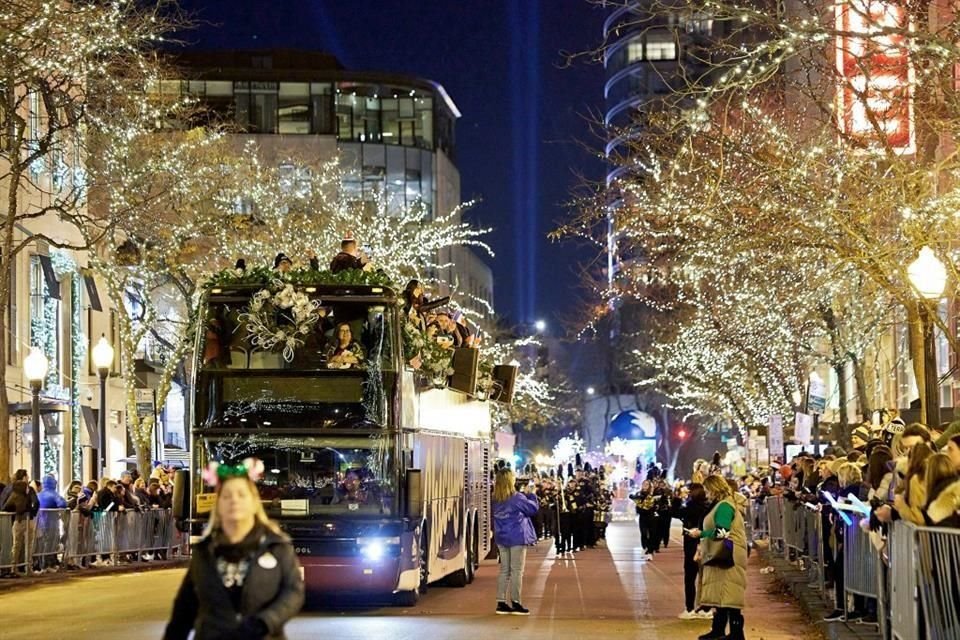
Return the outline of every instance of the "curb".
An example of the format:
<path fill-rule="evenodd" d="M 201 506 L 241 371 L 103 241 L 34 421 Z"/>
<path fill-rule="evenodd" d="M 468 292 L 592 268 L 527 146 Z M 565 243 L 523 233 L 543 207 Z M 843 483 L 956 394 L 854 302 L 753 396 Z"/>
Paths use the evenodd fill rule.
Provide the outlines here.
<path fill-rule="evenodd" d="M 878 628 L 872 625 L 848 625 L 843 622 L 825 622 L 821 619 L 833 610 L 832 606 L 828 607 L 820 593 L 809 585 L 808 578 L 780 555 L 772 554 L 769 549 L 757 549 L 763 562 L 774 569 L 774 574 L 796 599 L 801 609 L 821 633 L 830 640 L 882 640 Z"/>
<path fill-rule="evenodd" d="M 40 586 L 46 586 L 71 581 L 77 578 L 95 577 L 116 574 L 137 573 L 184 567 L 188 564 L 188 559 L 181 560 L 167 560 L 144 562 L 134 562 L 108 567 L 89 568 L 67 571 L 61 571 L 28 577 L 22 574 L 15 578 L 6 577 L 0 579 L 0 593 Z"/>

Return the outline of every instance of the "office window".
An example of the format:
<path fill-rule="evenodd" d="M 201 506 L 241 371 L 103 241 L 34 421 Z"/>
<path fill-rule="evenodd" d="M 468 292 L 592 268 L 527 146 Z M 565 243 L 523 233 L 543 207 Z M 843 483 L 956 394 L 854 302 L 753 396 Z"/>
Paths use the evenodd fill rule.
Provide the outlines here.
<path fill-rule="evenodd" d="M 39 92 L 31 90 L 28 94 L 28 116 L 27 147 L 28 153 L 32 156 L 39 150 L 40 146 L 41 110 Z M 43 168 L 43 158 L 37 155 L 29 164 L 29 169 L 32 179 L 37 180 Z"/>
<path fill-rule="evenodd" d="M 17 261 L 15 256 L 10 263 L 10 281 L 6 308 L 7 318 L 7 335 L 8 339 L 7 346 L 8 364 L 13 365 L 19 362 L 18 354 L 19 352 L 19 338 L 17 306 L 17 296 L 18 292 L 17 283 Z"/>
<path fill-rule="evenodd" d="M 312 83 L 311 88 L 311 133 L 318 134 L 331 134 L 335 133 L 333 114 L 333 106 L 332 85 L 325 83 Z"/>
<path fill-rule="evenodd" d="M 646 44 L 646 60 L 672 60 L 677 58 L 675 41 L 668 35 L 650 37 Z"/>
<path fill-rule="evenodd" d="M 30 255 L 30 345 L 40 347 L 48 359 L 49 364 L 47 384 L 58 382 L 63 341 L 60 300 L 52 296 L 47 285 L 48 279 L 39 255 Z"/>
<path fill-rule="evenodd" d="M 253 133 L 277 133 L 278 106 L 277 82 L 237 82 L 234 86 L 234 105 L 237 123 Z"/>
<path fill-rule="evenodd" d="M 707 35 L 711 33 L 713 20 L 709 14 L 702 12 L 696 12 L 686 18 L 685 30 L 689 33 L 693 33 Z"/>
<path fill-rule="evenodd" d="M 306 134 L 310 132 L 310 98 L 309 83 L 280 83 L 279 90 L 279 134 Z"/>
<path fill-rule="evenodd" d="M 627 52 L 627 64 L 632 63 L 644 59 L 644 46 L 642 40 L 638 39 L 629 42 L 626 46 Z"/>

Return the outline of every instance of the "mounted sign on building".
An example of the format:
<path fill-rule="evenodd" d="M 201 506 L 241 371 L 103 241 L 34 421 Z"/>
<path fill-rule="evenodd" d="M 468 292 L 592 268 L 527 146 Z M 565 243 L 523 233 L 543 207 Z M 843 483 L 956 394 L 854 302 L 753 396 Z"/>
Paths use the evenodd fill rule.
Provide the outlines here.
<path fill-rule="evenodd" d="M 836 65 L 839 77 L 836 97 L 838 121 L 841 133 L 868 146 L 888 147 L 901 154 L 916 153 L 913 101 L 914 70 L 910 62 L 908 43 L 904 35 L 909 29 L 908 4 L 886 0 L 846 0 L 835 4 L 835 17 L 838 36 L 836 40 Z"/>

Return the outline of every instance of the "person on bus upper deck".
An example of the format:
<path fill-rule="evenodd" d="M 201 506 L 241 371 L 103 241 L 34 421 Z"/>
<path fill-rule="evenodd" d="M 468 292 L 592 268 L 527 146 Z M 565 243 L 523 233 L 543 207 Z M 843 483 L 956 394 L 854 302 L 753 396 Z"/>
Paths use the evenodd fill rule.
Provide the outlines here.
<path fill-rule="evenodd" d="M 424 315 L 421 311 L 421 307 L 424 301 L 424 292 L 423 287 L 419 280 L 411 279 L 407 284 L 403 292 L 404 303 L 402 309 L 405 318 L 421 331 L 425 333 L 426 327 L 426 321 Z"/>
<path fill-rule="evenodd" d="M 337 369 L 345 369 L 356 368 L 363 362 L 365 357 L 362 346 L 355 340 L 349 323 L 343 322 L 338 325 L 337 330 L 337 340 L 331 349 L 328 355 L 327 364 L 328 368 Z"/>
<path fill-rule="evenodd" d="M 291 259 L 281 252 L 276 255 L 274 262 L 274 269 L 282 274 L 288 273 L 292 269 L 293 265 Z"/>
<path fill-rule="evenodd" d="M 463 346 L 463 338 L 458 330 L 457 325 L 451 316 L 446 313 L 438 313 L 435 320 L 439 326 L 440 331 L 437 336 L 439 339 L 451 342 L 453 347 L 459 347 Z"/>
<path fill-rule="evenodd" d="M 371 270 L 372 266 L 360 253 L 356 240 L 351 237 L 342 239 L 340 252 L 332 259 L 330 266 L 330 272 L 335 273 L 351 269 Z"/>

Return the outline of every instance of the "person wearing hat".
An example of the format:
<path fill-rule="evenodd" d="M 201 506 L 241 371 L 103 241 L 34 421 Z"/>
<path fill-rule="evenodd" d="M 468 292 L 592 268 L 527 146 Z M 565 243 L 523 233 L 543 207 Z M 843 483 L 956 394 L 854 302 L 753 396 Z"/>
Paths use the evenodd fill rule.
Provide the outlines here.
<path fill-rule="evenodd" d="M 866 425 L 860 425 L 854 429 L 851 435 L 851 441 L 853 449 L 863 452 L 866 447 L 867 442 L 869 442 L 871 438 L 871 431 Z"/>
<path fill-rule="evenodd" d="M 288 273 L 293 267 L 292 261 L 282 252 L 276 255 L 274 262 L 274 270 L 275 270 L 282 274 Z"/>
<path fill-rule="evenodd" d="M 330 272 L 335 273 L 351 269 L 366 270 L 370 270 L 370 263 L 364 260 L 359 251 L 356 240 L 350 237 L 342 239 L 340 252 L 332 259 L 330 266 Z"/>

